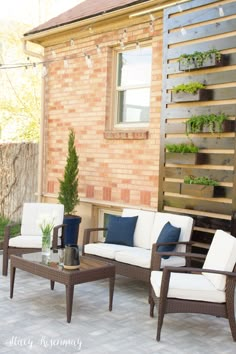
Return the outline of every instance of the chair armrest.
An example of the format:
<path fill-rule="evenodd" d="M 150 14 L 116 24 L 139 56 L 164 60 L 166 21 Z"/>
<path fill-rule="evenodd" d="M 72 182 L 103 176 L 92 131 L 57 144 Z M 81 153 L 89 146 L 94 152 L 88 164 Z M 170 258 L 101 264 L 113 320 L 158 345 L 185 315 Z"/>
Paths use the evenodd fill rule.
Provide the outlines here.
<path fill-rule="evenodd" d="M 151 270 L 160 270 L 161 268 L 161 257 L 165 255 L 168 256 L 174 256 L 183 257 L 187 259 L 187 260 L 193 258 L 203 259 L 203 261 L 206 257 L 206 255 L 198 254 L 199 253 L 183 252 L 173 252 L 175 251 L 169 252 L 159 252 L 156 250 L 157 246 L 157 245 L 155 242 L 152 247 L 151 264 Z M 189 242 L 177 242 L 173 244 L 183 244 L 191 245 L 194 243 L 191 241 L 187 241 Z M 164 245 L 172 244 L 173 243 L 161 243 Z M 157 244 L 160 245 L 162 244 Z"/>
<path fill-rule="evenodd" d="M 58 238 L 60 237 L 61 243 L 60 247 L 64 247 L 64 238 L 65 228 L 68 226 L 65 224 L 59 224 L 61 225 L 56 225 L 53 229 L 52 249 L 55 250 L 58 248 Z M 60 236 L 59 235 L 59 230 L 61 230 L 61 236 Z"/>
<path fill-rule="evenodd" d="M 83 240 L 82 245 L 82 255 L 84 255 L 84 246 L 87 244 L 91 243 L 91 234 L 94 232 L 101 231 L 105 231 L 108 229 L 106 228 L 88 228 L 84 230 Z"/>
<path fill-rule="evenodd" d="M 231 272 L 219 270 L 211 269 L 200 268 L 188 267 L 183 267 L 185 268 L 178 267 L 166 266 L 163 271 L 163 275 L 164 277 L 164 272 L 167 273 L 172 273 L 170 272 L 179 273 L 195 273 L 200 274 L 204 272 L 205 273 L 209 273 L 223 275 L 227 276 L 234 277 L 236 278 L 236 274 L 235 272 Z"/>

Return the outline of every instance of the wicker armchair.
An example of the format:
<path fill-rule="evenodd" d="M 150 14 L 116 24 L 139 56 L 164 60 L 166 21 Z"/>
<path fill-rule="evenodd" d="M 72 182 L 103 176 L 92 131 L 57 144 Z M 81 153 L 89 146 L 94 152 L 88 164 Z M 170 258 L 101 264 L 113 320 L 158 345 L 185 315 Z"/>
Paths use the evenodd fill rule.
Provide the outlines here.
<path fill-rule="evenodd" d="M 8 261 L 11 254 L 16 254 L 18 255 L 26 253 L 39 252 L 42 246 L 42 233 L 38 224 L 40 218 L 42 219 L 43 215 L 51 215 L 55 226 L 52 233 L 52 248 L 56 249 L 59 242 L 60 237 L 63 244 L 64 227 L 63 223 L 64 213 L 64 206 L 61 204 L 37 203 L 24 203 L 23 208 L 21 223 L 21 234 L 12 238 L 11 233 L 12 227 L 16 224 L 10 224 L 6 226 L 4 234 L 3 251 L 3 258 L 2 275 L 6 276 L 8 272 Z"/>
<path fill-rule="evenodd" d="M 151 274 L 151 280 L 152 290 L 150 306 L 150 314 L 153 318 L 153 312 L 155 303 L 158 308 L 157 341 L 159 341 L 164 317 L 165 313 L 199 313 L 228 318 L 233 340 L 236 341 L 236 329 L 234 303 L 234 296 L 236 281 L 236 238 L 221 230 L 217 230 L 213 238 L 213 240 L 207 255 L 202 269 L 186 267 L 187 268 L 171 267 L 165 267 L 163 272 L 155 270 L 155 260 L 153 263 L 153 268 Z M 188 258 L 194 257 L 204 258 L 200 255 L 186 254 Z M 156 254 L 157 259 L 163 254 Z"/>

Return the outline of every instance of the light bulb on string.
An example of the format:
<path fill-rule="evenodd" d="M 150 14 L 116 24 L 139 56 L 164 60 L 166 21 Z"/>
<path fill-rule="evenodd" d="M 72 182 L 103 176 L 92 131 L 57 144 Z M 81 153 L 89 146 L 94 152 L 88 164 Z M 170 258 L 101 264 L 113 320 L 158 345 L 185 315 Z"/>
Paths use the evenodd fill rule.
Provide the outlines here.
<path fill-rule="evenodd" d="M 89 31 L 92 35 L 94 32 L 94 31 L 92 27 L 89 27 Z"/>
<path fill-rule="evenodd" d="M 136 47 L 136 49 L 140 49 L 140 43 L 137 41 L 135 45 Z"/>
<path fill-rule="evenodd" d="M 187 33 L 186 29 L 183 27 L 181 27 L 181 31 L 180 29 L 182 35 L 185 36 Z"/>
<path fill-rule="evenodd" d="M 120 47 L 122 50 L 126 48 L 125 47 L 123 40 L 118 41 L 120 42 Z"/>
<path fill-rule="evenodd" d="M 70 43 L 71 46 L 74 46 L 74 40 L 75 39 L 71 38 Z"/>
<path fill-rule="evenodd" d="M 56 54 L 54 50 L 53 51 L 52 49 L 51 54 L 54 59 L 56 56 Z"/>
<path fill-rule="evenodd" d="M 48 72 L 47 73 L 47 69 L 45 65 L 43 65 L 42 68 L 42 74 L 41 74 L 43 78 L 46 77 Z"/>
<path fill-rule="evenodd" d="M 65 57 L 64 62 L 64 68 L 68 68 L 69 64 L 68 65 L 68 61 Z"/>
<path fill-rule="evenodd" d="M 180 13 L 181 12 L 183 11 L 181 5 L 178 5 L 178 9 Z"/>
<path fill-rule="evenodd" d="M 153 22 L 155 19 L 154 15 L 152 14 L 149 15 L 151 21 Z"/>
<path fill-rule="evenodd" d="M 224 16 L 224 11 L 222 6 L 219 6 L 218 11 L 219 9 L 219 16 L 222 17 Z"/>
<path fill-rule="evenodd" d="M 152 20 L 149 24 L 149 32 L 152 33 L 154 32 L 154 25 Z"/>
<path fill-rule="evenodd" d="M 96 45 L 96 50 L 98 55 L 101 55 L 101 49 L 99 45 Z"/>
<path fill-rule="evenodd" d="M 88 68 L 92 68 L 93 65 L 92 60 L 90 56 L 91 55 L 87 55 L 86 57 L 86 61 Z"/>
<path fill-rule="evenodd" d="M 127 38 L 127 31 L 128 30 L 124 29 L 123 34 L 123 39 L 126 40 Z"/>

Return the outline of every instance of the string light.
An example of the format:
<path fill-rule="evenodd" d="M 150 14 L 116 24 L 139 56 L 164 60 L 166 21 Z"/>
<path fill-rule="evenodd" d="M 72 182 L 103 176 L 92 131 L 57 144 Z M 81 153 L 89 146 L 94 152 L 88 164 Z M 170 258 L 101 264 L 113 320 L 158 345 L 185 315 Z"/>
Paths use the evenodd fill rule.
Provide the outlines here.
<path fill-rule="evenodd" d="M 140 44 L 137 40 L 136 45 L 136 49 L 140 49 Z"/>
<path fill-rule="evenodd" d="M 127 38 L 127 31 L 128 30 L 124 29 L 123 34 L 123 39 L 126 40 Z"/>
<path fill-rule="evenodd" d="M 47 69 L 45 65 L 43 65 L 42 70 L 42 77 L 45 78 L 43 77 L 47 76 L 47 72 L 48 74 Z"/>
<path fill-rule="evenodd" d="M 154 15 L 152 14 L 149 15 L 151 21 L 154 21 L 155 19 Z"/>
<path fill-rule="evenodd" d="M 183 27 L 181 27 L 181 31 L 180 29 L 182 35 L 185 36 L 187 33 L 186 29 Z"/>
<path fill-rule="evenodd" d="M 54 59 L 56 56 L 56 54 L 54 50 L 53 51 L 52 49 L 51 54 Z"/>
<path fill-rule="evenodd" d="M 149 24 L 149 29 L 150 33 L 153 33 L 154 31 L 154 25 L 152 20 Z"/>
<path fill-rule="evenodd" d="M 64 68 L 67 68 L 69 66 L 68 61 L 67 59 L 64 59 Z"/>
<path fill-rule="evenodd" d="M 74 46 L 75 42 L 74 44 L 74 40 L 73 37 L 70 41 L 70 45 L 73 46 Z"/>
<path fill-rule="evenodd" d="M 89 27 L 89 31 L 92 35 L 94 32 L 94 31 L 92 27 Z"/>
<path fill-rule="evenodd" d="M 98 55 L 101 55 L 101 49 L 99 45 L 96 45 L 96 50 Z"/>
<path fill-rule="evenodd" d="M 218 11 L 219 9 L 219 16 L 222 17 L 224 16 L 224 11 L 222 6 L 219 6 Z"/>
<path fill-rule="evenodd" d="M 178 9 L 180 13 L 181 12 L 183 11 L 181 5 L 178 5 Z"/>
<path fill-rule="evenodd" d="M 120 40 L 119 43 L 120 43 L 120 47 L 122 50 L 126 48 L 125 47 L 123 40 Z"/>

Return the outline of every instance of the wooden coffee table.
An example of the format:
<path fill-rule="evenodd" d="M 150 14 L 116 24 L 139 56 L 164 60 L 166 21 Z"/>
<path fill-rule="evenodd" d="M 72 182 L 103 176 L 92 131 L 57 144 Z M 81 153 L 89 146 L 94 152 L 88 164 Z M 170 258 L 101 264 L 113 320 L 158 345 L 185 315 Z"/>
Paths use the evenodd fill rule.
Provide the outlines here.
<path fill-rule="evenodd" d="M 64 284 L 66 288 L 66 300 L 67 322 L 71 322 L 73 300 L 74 286 L 78 284 L 109 278 L 109 311 L 113 311 L 112 310 L 115 276 L 115 266 L 112 264 L 97 260 L 84 256 L 80 256 L 80 269 L 76 270 L 66 270 L 56 264 L 58 263 L 52 261 L 49 265 L 42 264 L 41 259 L 41 253 L 33 253 L 24 258 L 19 256 L 13 255 L 11 257 L 10 289 L 10 298 L 13 298 L 15 274 L 17 268 L 27 272 L 50 280 L 52 291 L 54 288 L 54 283 L 56 282 Z M 55 259 L 55 254 L 52 255 Z"/>

